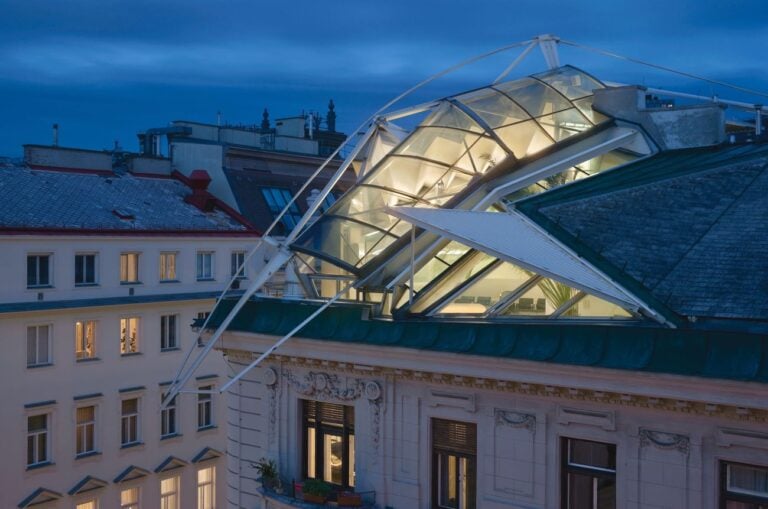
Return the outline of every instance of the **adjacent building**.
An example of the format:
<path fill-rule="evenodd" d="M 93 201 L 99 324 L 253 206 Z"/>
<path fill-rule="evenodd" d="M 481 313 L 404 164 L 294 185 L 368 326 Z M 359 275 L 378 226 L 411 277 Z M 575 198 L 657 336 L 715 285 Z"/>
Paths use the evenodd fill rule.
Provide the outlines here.
<path fill-rule="evenodd" d="M 190 508 L 211 509 L 224 506 L 226 491 L 224 403 L 209 393 L 180 395 L 165 409 L 159 405 L 174 372 L 189 349 L 197 349 L 190 323 L 206 314 L 232 276 L 246 283 L 251 274 L 239 266 L 258 235 L 248 220 L 207 190 L 211 179 L 203 171 L 182 175 L 157 158 L 136 158 L 123 168 L 113 153 L 30 145 L 25 147 L 25 165 L 6 164 L 0 167 L 0 323 L 5 347 L 0 363 L 6 390 L 1 411 L 4 425 L 0 446 L 4 457 L 0 470 L 0 506 L 91 509 Z M 213 391 L 224 380 L 229 369 L 227 358 L 218 355 L 207 358 L 194 382 L 196 389 Z"/>

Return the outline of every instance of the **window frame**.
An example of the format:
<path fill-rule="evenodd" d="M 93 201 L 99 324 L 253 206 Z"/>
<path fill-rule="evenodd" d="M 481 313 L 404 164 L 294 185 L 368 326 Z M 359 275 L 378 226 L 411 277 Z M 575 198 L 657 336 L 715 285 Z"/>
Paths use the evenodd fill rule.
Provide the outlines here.
<path fill-rule="evenodd" d="M 763 496 L 749 494 L 729 490 L 729 471 L 728 467 L 732 465 L 736 466 L 745 467 L 768 471 L 768 466 L 764 465 L 757 465 L 736 461 L 721 460 L 718 462 L 719 476 L 720 480 L 718 494 L 719 496 L 718 509 L 727 509 L 729 502 L 733 502 L 745 504 L 768 505 L 768 492 Z"/>
<path fill-rule="evenodd" d="M 141 318 L 137 316 L 126 316 L 120 318 L 120 353 L 121 357 L 133 355 L 137 354 L 141 352 Z M 125 332 L 131 330 L 131 325 L 135 325 L 134 330 L 135 335 L 129 335 Z M 129 338 L 134 345 L 129 350 L 127 347 Z"/>
<path fill-rule="evenodd" d="M 126 447 L 136 445 L 141 443 L 141 399 L 137 396 L 121 398 L 120 415 L 120 441 L 121 447 Z M 126 413 L 124 405 L 130 401 L 135 401 L 136 406 L 135 411 Z M 126 439 L 127 434 L 133 436 Z M 131 425 L 133 429 L 131 431 Z"/>
<path fill-rule="evenodd" d="M 44 412 L 40 413 L 31 413 L 26 415 L 27 423 L 27 429 L 26 433 L 27 441 L 27 451 L 26 468 L 29 469 L 47 465 L 52 463 L 51 455 L 52 451 L 51 442 L 51 422 L 52 416 L 51 412 Z M 30 419 L 41 416 L 45 418 L 45 428 L 30 431 Z M 44 456 L 41 458 L 40 444 L 39 441 L 42 435 L 44 441 L 42 454 Z M 30 462 L 31 457 L 34 461 Z"/>
<path fill-rule="evenodd" d="M 159 479 L 160 503 L 160 509 L 178 509 L 181 507 L 180 502 L 181 475 L 172 475 Z M 173 481 L 173 490 L 171 491 L 163 492 L 163 484 L 167 481 Z M 168 499 L 172 496 L 172 500 Z"/>
<path fill-rule="evenodd" d="M 124 285 L 141 284 L 140 273 L 140 264 L 141 252 L 129 251 L 129 252 L 120 252 L 120 270 L 119 272 L 120 284 Z M 132 279 L 131 277 L 131 272 L 135 273 Z"/>
<path fill-rule="evenodd" d="M 96 286 L 99 284 L 98 257 L 98 253 L 94 252 L 76 252 L 74 259 L 74 283 L 75 287 L 81 287 Z M 93 260 L 92 275 L 92 280 L 88 281 L 87 260 L 90 256 Z M 82 280 L 78 282 L 78 266 L 81 265 L 80 272 Z M 79 264 L 78 262 L 78 258 L 82 258 Z"/>
<path fill-rule="evenodd" d="M 457 494 L 461 492 L 462 488 L 467 491 L 467 507 L 463 507 L 460 501 L 456 500 L 458 509 L 474 509 L 478 508 L 477 499 L 477 486 L 478 482 L 477 461 L 477 424 L 473 422 L 439 418 L 433 417 L 430 421 L 430 445 L 432 458 L 431 471 L 431 502 L 430 507 L 434 509 L 443 509 L 451 507 L 440 503 L 441 494 L 443 490 L 441 471 L 443 455 L 455 458 L 458 469 L 463 461 L 466 466 L 467 472 L 466 478 L 462 479 L 460 475 L 456 475 L 454 488 Z M 438 440 L 438 427 L 450 426 L 455 425 L 467 428 L 463 434 L 473 442 L 470 446 L 458 443 L 448 444 L 449 440 L 441 435 Z"/>
<path fill-rule="evenodd" d="M 53 365 L 52 336 L 53 325 L 50 323 L 26 324 L 26 338 L 27 362 L 26 367 L 30 368 Z M 47 332 L 46 343 L 47 359 L 43 360 L 40 359 L 40 328 L 47 327 Z M 35 350 L 35 362 L 30 362 L 30 329 L 35 329 L 34 352 Z"/>
<path fill-rule="evenodd" d="M 230 256 L 231 267 L 230 276 L 235 277 L 239 280 L 247 279 L 247 275 L 245 262 L 245 258 L 247 254 L 245 250 L 232 250 Z M 239 271 L 237 269 L 242 265 Z"/>
<path fill-rule="evenodd" d="M 163 439 L 180 435 L 179 426 L 178 395 L 177 394 L 163 409 L 161 406 L 160 417 L 161 421 L 160 432 L 161 441 Z M 165 398 L 165 394 L 163 394 L 161 400 Z"/>
<path fill-rule="evenodd" d="M 213 408 L 213 394 L 209 393 L 197 393 L 197 406 L 196 404 L 197 414 L 197 430 L 200 431 L 215 427 Z M 208 390 L 212 391 L 215 388 L 213 384 L 198 386 L 198 390 Z"/>
<path fill-rule="evenodd" d="M 75 339 L 75 357 L 76 361 L 85 361 L 98 358 L 96 356 L 96 328 L 97 328 L 95 320 L 75 320 L 75 331 L 74 335 Z M 87 339 L 89 323 L 91 327 L 91 342 L 84 344 L 84 340 Z M 87 347 L 90 344 L 90 353 Z"/>
<path fill-rule="evenodd" d="M 93 404 L 80 405 L 75 408 L 75 457 L 78 458 L 89 456 L 98 452 L 97 435 L 97 405 Z M 92 409 L 92 419 L 81 422 L 78 415 L 79 411 L 89 408 Z M 89 437 L 90 438 L 91 448 L 88 448 Z"/>
<path fill-rule="evenodd" d="M 133 487 L 124 488 L 120 490 L 120 509 L 140 509 L 141 505 L 141 498 L 142 493 L 141 486 L 131 486 Z M 124 492 L 136 491 L 135 501 L 129 502 L 123 502 L 123 496 L 122 496 Z"/>
<path fill-rule="evenodd" d="M 209 466 L 200 468 L 196 472 L 197 509 L 215 509 L 216 503 L 216 465 L 211 465 Z M 211 472 L 210 481 L 205 481 L 201 482 L 200 475 L 203 471 L 209 471 Z"/>
<path fill-rule="evenodd" d="M 593 486 L 593 494 L 594 492 L 594 481 L 604 479 L 612 480 L 614 487 L 614 497 L 617 484 L 617 474 L 618 470 L 617 457 L 618 448 L 615 443 L 598 441 L 598 440 L 569 437 L 564 436 L 560 438 L 560 446 L 561 462 L 560 471 L 561 509 L 570 509 L 569 500 L 570 490 L 569 475 L 572 474 L 586 476 L 592 476 Z M 582 442 L 586 442 L 603 445 L 612 448 L 613 456 L 614 469 L 575 463 L 570 463 L 570 445 L 572 441 Z M 617 507 L 617 499 L 614 499 L 614 507 Z"/>
<path fill-rule="evenodd" d="M 354 489 L 355 479 L 355 453 L 354 449 L 355 441 L 354 420 L 355 406 L 312 400 L 301 399 L 302 431 L 302 473 L 304 478 L 317 478 L 343 489 Z M 326 435 L 341 437 L 342 451 L 341 471 L 342 473 L 341 484 L 325 480 L 324 470 L 325 464 L 323 441 Z M 323 422 L 318 419 L 311 423 L 308 416 L 310 404 L 315 404 L 315 415 L 322 413 L 321 407 L 325 405 L 339 407 L 343 413 L 342 423 Z M 314 457 L 312 462 L 314 475 L 310 476 L 309 464 L 310 460 L 310 447 L 309 429 L 314 429 Z"/>
<path fill-rule="evenodd" d="M 178 271 L 178 251 L 161 251 L 158 258 L 159 273 L 158 274 L 159 282 L 164 283 L 175 282 L 179 282 Z M 172 260 L 171 264 L 168 260 Z"/>
<path fill-rule="evenodd" d="M 171 313 L 169 314 L 164 314 L 160 316 L 160 348 L 161 352 L 179 350 L 180 347 L 179 342 L 179 313 Z"/>
<path fill-rule="evenodd" d="M 196 281 L 215 281 L 215 251 L 211 250 L 201 250 L 196 252 Z M 207 272 L 206 270 L 206 265 L 205 261 L 207 257 L 208 263 Z"/>
<path fill-rule="evenodd" d="M 53 288 L 53 253 L 49 252 L 33 252 L 26 255 L 26 288 L 30 289 Z M 42 268 L 43 266 L 40 262 L 42 258 L 46 258 L 45 263 L 47 274 L 46 273 L 47 279 L 44 283 L 42 280 Z M 34 269 L 34 277 L 30 278 L 30 263 L 31 259 L 35 259 L 36 261 Z M 31 279 L 35 281 L 30 283 Z"/>

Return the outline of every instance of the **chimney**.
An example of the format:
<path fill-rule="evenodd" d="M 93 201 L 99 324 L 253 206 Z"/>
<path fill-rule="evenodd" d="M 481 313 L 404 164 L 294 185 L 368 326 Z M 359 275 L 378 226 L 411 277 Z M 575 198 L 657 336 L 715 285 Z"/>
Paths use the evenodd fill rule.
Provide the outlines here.
<path fill-rule="evenodd" d="M 58 123 L 54 123 L 52 127 L 53 129 L 53 141 L 52 145 L 56 147 L 58 146 L 59 142 L 59 127 Z"/>
<path fill-rule="evenodd" d="M 331 99 L 328 106 L 328 111 L 326 119 L 329 132 L 335 132 L 336 128 L 336 119 L 335 106 L 333 100 Z"/>
<path fill-rule="evenodd" d="M 214 198 L 207 190 L 212 178 L 204 169 L 198 169 L 192 171 L 188 178 L 187 183 L 192 189 L 192 193 L 184 198 L 185 202 L 193 205 L 204 212 L 211 212 L 214 208 L 215 203 Z"/>

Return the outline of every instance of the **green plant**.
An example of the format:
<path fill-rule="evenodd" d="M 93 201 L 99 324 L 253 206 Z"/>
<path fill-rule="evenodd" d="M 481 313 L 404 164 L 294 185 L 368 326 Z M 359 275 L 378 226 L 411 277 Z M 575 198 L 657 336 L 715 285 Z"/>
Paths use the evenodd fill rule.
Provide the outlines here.
<path fill-rule="evenodd" d="M 260 481 L 264 487 L 269 490 L 280 490 L 281 485 L 278 468 L 276 462 L 273 460 L 262 457 L 258 462 L 252 464 L 252 465 L 260 476 Z"/>
<path fill-rule="evenodd" d="M 332 491 L 332 486 L 326 482 L 322 480 L 318 479 L 307 479 L 303 484 L 302 489 L 302 493 L 310 495 L 315 495 L 319 497 L 326 498 L 329 496 Z"/>

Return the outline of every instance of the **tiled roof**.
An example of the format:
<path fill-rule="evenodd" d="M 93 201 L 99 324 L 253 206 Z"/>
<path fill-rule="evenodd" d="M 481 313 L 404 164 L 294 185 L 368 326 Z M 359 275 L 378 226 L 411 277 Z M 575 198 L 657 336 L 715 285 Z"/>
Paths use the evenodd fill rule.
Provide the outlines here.
<path fill-rule="evenodd" d="M 659 154 L 651 158 L 523 202 L 519 207 L 562 240 L 600 266 L 610 265 L 612 274 L 620 273 L 631 278 L 655 299 L 677 314 L 684 316 L 768 320 L 768 162 L 768 144 L 685 150 Z"/>
<path fill-rule="evenodd" d="M 79 230 L 186 232 L 244 232 L 247 228 L 222 210 L 206 213 L 183 200 L 192 192 L 184 183 L 168 178 L 138 177 L 130 174 L 100 175 L 82 172 L 36 170 L 17 166 L 13 167 L 0 167 L 0 229 L 32 229 Z"/>

